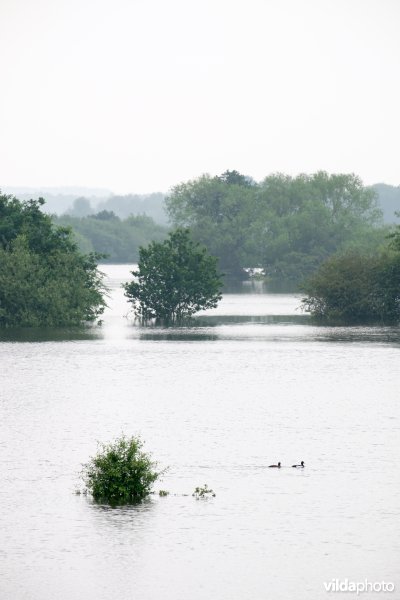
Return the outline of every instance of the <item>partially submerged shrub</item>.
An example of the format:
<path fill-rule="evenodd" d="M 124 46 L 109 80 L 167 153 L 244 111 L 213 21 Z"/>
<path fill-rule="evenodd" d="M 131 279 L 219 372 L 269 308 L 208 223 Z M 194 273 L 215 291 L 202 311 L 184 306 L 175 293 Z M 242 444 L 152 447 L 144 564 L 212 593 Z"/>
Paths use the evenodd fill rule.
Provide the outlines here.
<path fill-rule="evenodd" d="M 84 467 L 82 476 L 88 491 L 96 501 L 108 503 L 112 505 L 130 504 L 139 502 L 150 494 L 152 485 L 163 473 L 157 470 L 157 463 L 153 462 L 149 454 L 142 451 L 143 443 L 139 437 L 130 437 L 122 436 L 112 443 L 100 445 L 100 450 Z"/>
<path fill-rule="evenodd" d="M 216 496 L 216 495 L 212 489 L 208 488 L 207 484 L 203 484 L 205 485 L 203 486 L 196 487 L 194 493 L 191 495 L 197 499 L 203 498 L 214 497 Z"/>

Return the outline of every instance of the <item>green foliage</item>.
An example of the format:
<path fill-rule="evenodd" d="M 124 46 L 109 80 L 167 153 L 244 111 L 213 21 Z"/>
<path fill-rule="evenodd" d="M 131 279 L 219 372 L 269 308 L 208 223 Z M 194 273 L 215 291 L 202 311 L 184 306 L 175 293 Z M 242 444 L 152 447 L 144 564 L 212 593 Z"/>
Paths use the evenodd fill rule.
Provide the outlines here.
<path fill-rule="evenodd" d="M 145 215 L 130 216 L 122 220 L 112 211 L 103 210 L 98 213 L 81 218 L 65 215 L 61 217 L 53 217 L 55 223 L 69 227 L 73 232 L 81 250 L 85 252 L 89 250 L 106 255 L 101 262 L 114 262 L 118 263 L 137 262 L 139 255 L 139 246 L 147 244 L 151 241 L 162 241 L 167 236 L 167 228 L 156 224 L 153 219 Z"/>
<path fill-rule="evenodd" d="M 350 253 L 330 257 L 307 282 L 302 290 L 308 295 L 303 300 L 303 306 L 308 311 L 318 320 L 345 324 L 375 322 L 391 323 L 400 321 L 400 253 L 389 250 L 371 255 Z"/>
<path fill-rule="evenodd" d="M 0 326 L 5 327 L 24 326 L 28 327 L 43 326 L 63 326 L 78 325 L 85 321 L 93 321 L 103 312 L 105 304 L 103 297 L 104 290 L 101 275 L 97 270 L 97 258 L 95 254 L 83 255 L 79 253 L 68 228 L 54 228 L 50 217 L 41 211 L 44 200 L 20 202 L 14 197 L 0 195 Z"/>
<path fill-rule="evenodd" d="M 253 179 L 249 177 L 242 174 L 236 170 L 226 170 L 221 176 L 217 176 L 216 179 L 226 184 L 231 184 L 245 186 L 251 186 L 255 183 Z"/>
<path fill-rule="evenodd" d="M 71 237 L 68 228 L 62 227 L 53 228 L 51 217 L 43 213 L 41 209 L 45 202 L 43 198 L 21 202 L 13 196 L 0 194 L 0 247 L 7 249 L 12 241 L 20 234 L 26 238 L 29 249 L 34 252 L 40 254 L 49 253 L 56 250 L 75 251 L 76 247 Z"/>
<path fill-rule="evenodd" d="M 387 237 L 389 241 L 389 247 L 394 250 L 400 252 L 400 226 L 398 225 L 389 233 Z"/>
<path fill-rule="evenodd" d="M 138 270 L 132 272 L 135 280 L 124 285 L 126 295 L 134 307 L 135 313 L 141 320 L 146 321 L 154 319 L 165 324 L 176 323 L 181 323 L 201 309 L 214 308 L 221 298 L 221 277 L 217 274 L 216 265 L 216 259 L 208 254 L 205 248 L 193 242 L 187 229 L 178 229 L 168 235 L 168 239 L 161 243 L 153 242 L 146 248 L 140 248 Z"/>
<path fill-rule="evenodd" d="M 137 503 L 149 496 L 153 484 L 163 473 L 157 470 L 157 464 L 153 462 L 149 454 L 142 451 L 143 443 L 140 438 L 122 436 L 114 442 L 109 444 L 101 444 L 99 451 L 83 468 L 82 476 L 88 491 L 96 501 L 113 505 L 119 505 Z"/>
<path fill-rule="evenodd" d="M 344 174 L 332 175 L 322 172 L 311 175 L 301 175 L 294 178 L 281 174 L 270 175 L 259 184 L 235 171 L 228 171 L 219 177 L 203 176 L 197 179 L 175 186 L 166 200 L 167 210 L 174 225 L 190 227 L 194 239 L 206 245 L 207 249 L 218 258 L 220 268 L 229 274 L 240 274 L 244 268 L 262 267 L 271 282 L 289 282 L 294 287 L 305 277 L 312 273 L 330 255 L 348 248 L 357 249 L 374 249 L 383 241 L 385 232 L 381 226 L 381 214 L 377 207 L 375 191 L 364 187 L 357 176 Z"/>
<path fill-rule="evenodd" d="M 196 487 L 192 496 L 196 498 L 197 499 L 204 498 L 215 497 L 216 495 L 212 489 L 208 488 L 207 484 L 204 484 L 204 486 L 200 486 Z"/>
<path fill-rule="evenodd" d="M 189 227 L 195 240 L 205 245 L 210 253 L 218 258 L 220 268 L 229 275 L 241 275 L 242 267 L 257 266 L 261 258 L 258 247 L 254 242 L 252 234 L 253 224 L 256 220 L 257 213 L 253 185 L 244 183 L 245 178 L 234 171 L 227 172 L 220 177 L 212 177 L 205 175 L 195 180 L 175 186 L 166 201 L 167 211 L 174 225 L 180 227 Z"/>

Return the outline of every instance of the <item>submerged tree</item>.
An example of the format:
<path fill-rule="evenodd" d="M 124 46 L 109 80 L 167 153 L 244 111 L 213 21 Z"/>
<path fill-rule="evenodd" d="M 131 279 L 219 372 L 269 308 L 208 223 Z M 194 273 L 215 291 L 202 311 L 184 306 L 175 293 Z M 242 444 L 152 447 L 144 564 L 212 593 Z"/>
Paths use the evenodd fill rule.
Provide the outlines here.
<path fill-rule="evenodd" d="M 77 325 L 85 321 L 94 321 L 104 310 L 105 302 L 103 297 L 104 289 L 101 275 L 97 269 L 97 254 L 84 255 L 79 252 L 69 229 L 60 227 L 54 227 L 50 217 L 42 212 L 43 199 L 22 202 L 11 196 L 0 195 L 0 326 L 6 327 L 21 326 L 54 326 Z"/>
<path fill-rule="evenodd" d="M 122 436 L 114 442 L 109 444 L 102 444 L 99 451 L 83 468 L 82 477 L 87 489 L 96 501 L 117 505 L 135 503 L 145 499 L 151 492 L 152 485 L 162 474 L 157 468 L 157 464 L 153 461 L 150 455 L 142 451 L 143 443 L 140 438 Z"/>
<path fill-rule="evenodd" d="M 303 306 L 312 316 L 321 321 L 346 324 L 375 322 L 392 323 L 400 321 L 400 253 L 388 250 L 372 255 L 353 253 L 331 256 L 309 279 L 304 286 L 303 290 L 307 295 L 303 300 Z"/>
<path fill-rule="evenodd" d="M 140 256 L 137 270 L 132 272 L 135 280 L 124 285 L 125 294 L 133 305 L 135 314 L 144 321 L 154 319 L 165 324 L 174 323 L 180 323 L 200 310 L 215 307 L 221 298 L 222 281 L 216 267 L 217 259 L 210 255 L 205 248 L 191 240 L 189 230 L 180 228 L 169 234 L 165 242 L 153 242 L 146 248 L 140 248 Z"/>

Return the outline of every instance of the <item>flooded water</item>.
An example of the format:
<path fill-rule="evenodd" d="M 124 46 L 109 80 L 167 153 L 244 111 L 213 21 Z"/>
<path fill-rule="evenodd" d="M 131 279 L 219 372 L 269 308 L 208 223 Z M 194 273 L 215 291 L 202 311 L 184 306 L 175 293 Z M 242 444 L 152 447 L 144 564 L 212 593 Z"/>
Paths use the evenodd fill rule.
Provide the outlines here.
<path fill-rule="evenodd" d="M 293 295 L 239 294 L 226 295 L 217 309 L 200 316 L 192 328 L 165 329 L 137 327 L 126 316 L 128 308 L 119 285 L 129 277 L 127 266 L 106 266 L 112 290 L 103 326 L 85 331 L 17 331 L 0 333 L 0 463 L 1 475 L 0 498 L 0 598 L 7 600 L 206 600 L 315 600 L 333 595 L 323 587 L 333 579 L 393 583 L 397 590 L 386 594 L 363 593 L 362 597 L 400 597 L 400 470 L 398 465 L 400 421 L 400 329 L 381 327 L 330 328 L 313 326 L 299 309 L 299 298 Z M 163 481 L 155 486 L 172 492 L 166 499 L 155 495 L 140 506 L 111 509 L 74 494 L 81 466 L 96 450 L 96 441 L 110 441 L 122 433 L 141 435 L 160 466 L 170 467 Z M 216 491 L 215 499 L 197 501 L 190 495 L 196 486 L 206 483 Z M 297 471 L 291 465 L 304 459 L 307 468 Z M 285 466 L 279 470 L 266 468 L 279 460 Z"/>

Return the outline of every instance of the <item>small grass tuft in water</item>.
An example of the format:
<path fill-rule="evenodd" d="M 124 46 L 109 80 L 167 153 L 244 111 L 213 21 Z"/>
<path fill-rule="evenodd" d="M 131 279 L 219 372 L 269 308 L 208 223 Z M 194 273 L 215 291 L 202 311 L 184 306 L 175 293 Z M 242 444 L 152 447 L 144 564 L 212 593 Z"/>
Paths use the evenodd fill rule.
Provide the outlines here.
<path fill-rule="evenodd" d="M 212 489 L 208 488 L 207 484 L 203 484 L 205 485 L 203 486 L 196 487 L 194 493 L 191 495 L 197 499 L 204 498 L 215 497 L 216 495 Z"/>
<path fill-rule="evenodd" d="M 159 495 L 160 497 L 164 497 L 168 496 L 170 492 L 165 490 L 159 490 Z"/>
<path fill-rule="evenodd" d="M 150 495 L 153 483 L 165 472 L 157 470 L 157 464 L 151 459 L 150 455 L 142 451 L 143 443 L 139 437 L 127 437 L 123 435 L 110 444 L 101 444 L 98 453 L 93 457 L 83 467 L 82 477 L 88 491 L 95 501 L 115 505 L 133 504 L 141 501 Z"/>

